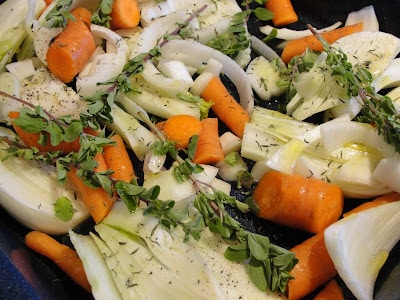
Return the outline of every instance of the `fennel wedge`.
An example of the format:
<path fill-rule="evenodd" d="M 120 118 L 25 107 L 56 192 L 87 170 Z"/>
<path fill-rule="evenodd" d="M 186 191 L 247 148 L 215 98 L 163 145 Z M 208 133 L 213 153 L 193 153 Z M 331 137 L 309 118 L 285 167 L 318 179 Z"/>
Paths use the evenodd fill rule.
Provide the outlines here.
<path fill-rule="evenodd" d="M 96 225 L 93 232 L 88 235 L 80 235 L 70 232 L 72 242 L 86 266 L 88 273 L 88 278 L 92 285 L 94 295 L 99 295 L 98 299 L 102 299 L 101 292 L 114 293 L 124 299 L 131 299 L 127 296 L 134 294 L 137 299 L 281 299 L 280 294 L 258 290 L 249 279 L 244 268 L 241 264 L 226 260 L 223 254 L 229 243 L 211 233 L 206 231 L 199 242 L 191 241 L 187 243 L 182 242 L 183 232 L 177 229 L 167 231 L 162 226 L 157 226 L 158 220 L 150 216 L 144 216 L 140 207 L 135 214 L 130 214 L 122 202 L 117 202 L 108 216 L 100 224 Z M 100 277 L 105 280 L 101 284 L 97 283 Z"/>
<path fill-rule="evenodd" d="M 373 299 L 374 285 L 379 272 L 388 257 L 389 253 L 394 246 L 400 239 L 400 232 L 398 229 L 400 225 L 400 201 L 396 201 L 391 203 L 386 204 L 357 213 L 352 214 L 344 218 L 333 224 L 324 231 L 325 244 L 335 266 L 340 276 L 347 286 L 358 299 L 362 300 Z"/>

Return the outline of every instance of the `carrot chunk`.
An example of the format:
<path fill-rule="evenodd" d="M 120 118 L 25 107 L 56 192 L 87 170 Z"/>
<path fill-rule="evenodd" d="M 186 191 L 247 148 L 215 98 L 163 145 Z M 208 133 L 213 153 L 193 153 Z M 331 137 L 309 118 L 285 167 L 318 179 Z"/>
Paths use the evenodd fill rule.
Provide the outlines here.
<path fill-rule="evenodd" d="M 281 26 L 288 25 L 294 23 L 298 21 L 298 16 L 294 9 L 292 4 L 290 0 L 267 0 L 264 6 L 274 14 L 272 21 L 275 26 Z"/>
<path fill-rule="evenodd" d="M 121 136 L 115 133 L 110 139 L 114 141 L 116 145 L 111 145 L 103 147 L 103 154 L 107 167 L 114 172 L 111 177 L 117 180 L 122 180 L 130 183 L 132 179 L 136 177 L 132 163 L 126 148 L 123 140 Z"/>
<path fill-rule="evenodd" d="M 208 101 L 213 101 L 212 110 L 216 115 L 234 134 L 241 138 L 243 137 L 243 134 L 245 125 L 250 119 L 249 115 L 243 108 L 228 91 L 219 77 L 213 76 L 207 85 L 202 92 L 202 98 Z"/>
<path fill-rule="evenodd" d="M 72 166 L 67 174 L 67 179 L 74 185 L 81 197 L 87 209 L 96 223 L 101 222 L 108 214 L 112 208 L 117 198 L 117 195 L 110 196 L 103 188 L 99 187 L 94 188 L 86 184 L 77 174 L 77 169 Z M 104 157 L 101 153 L 97 153 L 94 159 L 97 161 L 98 165 L 95 170 L 95 171 L 99 172 L 108 170 Z"/>
<path fill-rule="evenodd" d="M 30 147 L 34 147 L 38 149 L 43 152 L 55 151 L 59 151 L 64 153 L 75 152 L 79 151 L 80 147 L 80 141 L 79 137 L 74 140 L 70 142 L 61 141 L 58 145 L 52 145 L 51 143 L 50 136 L 47 132 L 45 133 L 46 137 L 46 142 L 43 144 L 39 142 L 40 137 L 40 133 L 34 133 L 23 130 L 20 126 L 16 125 L 13 121 L 11 123 L 13 128 L 19 137 L 26 146 Z M 90 128 L 84 128 L 82 132 L 92 135 L 97 135 L 96 131 Z M 11 119 L 15 119 L 19 117 L 19 112 L 12 111 L 8 114 Z"/>
<path fill-rule="evenodd" d="M 373 201 L 368 201 L 363 203 L 349 211 L 345 213 L 343 213 L 343 217 L 346 217 L 354 213 L 355 213 L 371 208 L 384 204 L 400 200 L 400 193 L 394 192 L 392 192 L 378 197 L 372 200 Z"/>
<path fill-rule="evenodd" d="M 314 35 L 311 35 L 306 37 L 294 40 L 289 41 L 284 48 L 281 55 L 283 62 L 287 64 L 294 57 L 302 54 L 308 49 L 318 51 L 322 51 L 323 49 L 322 45 L 319 41 Z M 324 39 L 330 44 L 345 36 L 358 32 L 362 31 L 363 23 L 360 23 L 352 25 L 346 26 L 330 31 L 321 34 Z"/>
<path fill-rule="evenodd" d="M 337 272 L 331 259 L 327 251 L 324 240 L 324 231 L 317 234 L 306 240 L 302 243 L 289 250 L 294 253 L 297 259 L 299 260 L 290 273 L 295 279 L 289 280 L 288 284 L 287 295 L 289 300 L 297 300 L 306 296 L 322 285 L 326 283 L 337 275 Z"/>
<path fill-rule="evenodd" d="M 112 11 L 110 15 L 111 19 L 110 23 L 112 28 L 115 29 L 132 28 L 137 27 L 139 23 L 141 18 L 139 6 L 137 0 L 114 0 L 112 8 Z"/>
<path fill-rule="evenodd" d="M 184 149 L 188 147 L 189 141 L 191 137 L 200 133 L 201 125 L 200 120 L 193 116 L 189 115 L 175 115 L 167 119 L 163 124 L 159 124 L 159 126 L 164 132 L 167 138 L 172 141 L 176 142 L 178 147 Z"/>
<path fill-rule="evenodd" d="M 343 207 L 343 194 L 339 186 L 317 179 L 304 177 L 296 174 L 289 174 L 276 171 L 271 171 L 264 174 L 254 190 L 253 195 L 254 202 L 259 206 L 258 216 L 280 224 L 314 233 L 321 232 L 331 224 L 338 220 L 342 213 Z"/>
<path fill-rule="evenodd" d="M 201 129 L 198 140 L 193 160 L 194 163 L 205 164 L 210 164 L 215 163 L 224 159 L 224 154 L 219 140 L 218 127 L 218 118 L 206 118 L 201 121 Z"/>
<path fill-rule="evenodd" d="M 81 260 L 75 250 L 59 242 L 47 234 L 37 231 L 30 231 L 25 237 L 24 241 L 27 247 L 51 260 L 62 270 L 68 275 L 78 284 L 87 291 L 91 293 L 91 287 L 89 283 Z"/>
<path fill-rule="evenodd" d="M 78 8 L 71 13 L 75 16 L 76 20 L 70 20 L 63 31 L 58 35 L 50 46 L 46 54 L 46 58 L 49 70 L 57 77 L 64 82 L 67 83 L 71 82 L 76 75 L 82 70 L 94 52 L 96 47 L 95 41 L 88 27 L 87 12 L 84 12 L 85 9 Z"/>
<path fill-rule="evenodd" d="M 344 300 L 344 297 L 342 289 L 341 289 L 336 280 L 332 279 L 314 298 L 314 300 Z"/>

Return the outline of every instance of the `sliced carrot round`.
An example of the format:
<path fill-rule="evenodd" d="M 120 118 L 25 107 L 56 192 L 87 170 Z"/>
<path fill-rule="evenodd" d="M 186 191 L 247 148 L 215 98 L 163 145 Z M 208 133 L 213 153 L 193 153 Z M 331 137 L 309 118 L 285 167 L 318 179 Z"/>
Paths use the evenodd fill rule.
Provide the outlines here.
<path fill-rule="evenodd" d="M 176 142 L 178 147 L 183 148 L 187 148 L 189 141 L 191 137 L 200 133 L 201 128 L 201 124 L 200 120 L 193 116 L 189 115 L 175 115 L 166 120 L 164 125 L 163 130 L 168 139 Z"/>
<path fill-rule="evenodd" d="M 140 15 L 140 11 L 137 0 L 115 0 L 112 7 L 112 11 L 110 15 L 111 17 L 111 27 L 115 29 L 132 28 L 138 26 L 141 17 Z"/>

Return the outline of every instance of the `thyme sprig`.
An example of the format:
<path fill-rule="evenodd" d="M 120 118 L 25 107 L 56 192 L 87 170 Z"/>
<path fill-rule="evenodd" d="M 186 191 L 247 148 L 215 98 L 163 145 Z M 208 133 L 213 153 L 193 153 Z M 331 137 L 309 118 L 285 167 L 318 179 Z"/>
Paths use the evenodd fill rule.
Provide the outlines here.
<path fill-rule="evenodd" d="M 349 96 L 358 96 L 362 103 L 362 108 L 359 115 L 356 119 L 361 122 L 372 124 L 377 128 L 379 134 L 383 136 L 384 140 L 395 148 L 396 152 L 400 152 L 400 113 L 396 108 L 392 100 L 389 97 L 378 94 L 372 84 L 373 77 L 370 72 L 365 68 L 358 66 L 353 66 L 347 59 L 347 55 L 342 51 L 333 47 L 323 39 L 323 38 L 312 26 L 308 25 L 308 27 L 323 45 L 323 49 L 328 55 L 326 61 L 331 68 L 334 75 L 338 75 L 347 89 Z"/>

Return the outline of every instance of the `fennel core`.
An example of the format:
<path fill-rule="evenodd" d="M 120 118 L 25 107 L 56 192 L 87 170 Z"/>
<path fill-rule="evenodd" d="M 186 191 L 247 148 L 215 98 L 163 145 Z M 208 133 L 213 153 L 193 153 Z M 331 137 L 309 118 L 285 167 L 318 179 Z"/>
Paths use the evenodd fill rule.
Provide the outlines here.
<path fill-rule="evenodd" d="M 347 87 L 347 92 L 349 97 L 358 95 L 362 102 L 362 107 L 360 115 L 356 117 L 358 121 L 375 125 L 379 134 L 381 134 L 386 142 L 394 147 L 396 151 L 400 153 L 400 113 L 396 108 L 393 102 L 389 97 L 378 94 L 372 85 L 372 76 L 370 72 L 364 68 L 358 66 L 354 66 L 348 62 L 346 54 L 339 49 L 336 49 L 326 42 L 322 36 L 308 23 L 307 27 L 317 38 L 323 46 L 324 51 L 328 54 L 326 61 L 331 68 L 334 75 L 339 75 L 342 81 L 343 85 Z"/>

